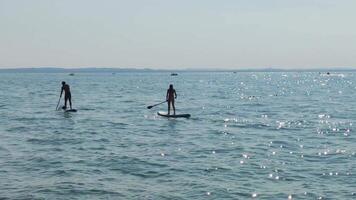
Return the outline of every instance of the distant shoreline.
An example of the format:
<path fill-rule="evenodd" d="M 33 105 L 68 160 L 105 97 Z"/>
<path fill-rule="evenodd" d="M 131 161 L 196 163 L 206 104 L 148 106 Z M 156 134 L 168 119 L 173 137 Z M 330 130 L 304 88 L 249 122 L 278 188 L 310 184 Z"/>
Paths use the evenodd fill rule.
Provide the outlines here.
<path fill-rule="evenodd" d="M 142 69 L 134 68 L 94 68 L 96 67 L 90 68 L 67 68 L 45 67 L 39 67 L 37 68 L 10 68 L 0 69 L 0 73 L 109 73 L 132 72 L 189 72 L 232 72 L 230 73 L 237 72 L 355 72 L 356 68 L 339 68 L 341 69 L 334 68 L 314 69 L 316 68 L 308 69 L 289 69 L 269 68 L 247 69 L 235 69 L 237 70 L 229 69 L 154 69 L 146 68 Z"/>

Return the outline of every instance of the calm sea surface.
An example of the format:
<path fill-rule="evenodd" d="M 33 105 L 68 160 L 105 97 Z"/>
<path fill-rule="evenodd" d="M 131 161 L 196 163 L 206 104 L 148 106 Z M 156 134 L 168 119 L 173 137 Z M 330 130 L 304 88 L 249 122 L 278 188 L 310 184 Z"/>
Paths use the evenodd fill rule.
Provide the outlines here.
<path fill-rule="evenodd" d="M 73 76 L 57 73 L 40 74 L 36 73 L 0 73 L 0 199 L 287 199 L 356 199 L 356 94 L 356 73 L 343 72 L 333 73 L 329 76 L 315 72 L 301 73 L 241 73 L 185 72 L 175 76 L 158 73 L 78 73 Z M 164 101 L 169 83 L 174 83 L 178 96 L 176 101 L 177 113 L 191 113 L 191 119 L 168 119 L 157 116 L 157 111 L 167 109 L 165 104 L 149 109 L 145 107 Z M 55 110 L 59 96 L 62 79 L 71 86 L 74 109 L 78 109 L 78 113 L 66 113 Z"/>

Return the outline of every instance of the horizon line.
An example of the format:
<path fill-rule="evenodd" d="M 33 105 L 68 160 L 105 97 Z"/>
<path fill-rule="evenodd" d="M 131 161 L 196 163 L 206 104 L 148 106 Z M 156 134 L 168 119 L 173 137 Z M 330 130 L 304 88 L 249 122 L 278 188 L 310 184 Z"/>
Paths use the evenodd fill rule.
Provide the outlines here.
<path fill-rule="evenodd" d="M 262 66 L 250 67 L 233 68 L 227 67 L 192 67 L 172 68 L 148 67 L 139 67 L 141 66 L 133 67 L 123 67 L 101 66 L 76 66 L 72 67 L 50 66 L 23 66 L 21 67 L 10 67 L 0 68 L 0 70 L 29 70 L 34 69 L 32 70 L 46 69 L 75 70 L 95 69 L 97 70 L 104 69 L 109 70 L 107 69 L 114 70 L 141 70 L 164 71 L 187 71 L 191 70 L 206 71 L 241 71 L 252 70 L 250 71 L 257 70 L 270 70 L 293 71 L 298 71 L 319 70 L 323 71 L 328 70 L 356 70 L 356 66 L 346 66 L 316 67 L 295 67 L 287 68 L 272 66 L 260 67 Z"/>
<path fill-rule="evenodd" d="M 346 71 L 356 71 L 356 67 L 339 67 L 309 68 L 300 68 L 302 69 L 294 68 L 287 68 L 289 69 L 274 67 L 264 67 L 242 68 L 237 69 L 225 68 L 183 68 L 179 69 L 157 68 L 151 68 L 147 67 L 143 68 L 135 68 L 113 67 L 74 67 L 70 68 L 49 66 L 49 67 L 40 66 L 38 67 L 27 67 L 5 68 L 0 68 L 0 72 L 4 73 L 8 72 L 10 73 L 15 72 L 32 73 L 59 73 L 78 72 L 76 73 L 85 72 L 91 73 L 98 72 L 151 72 L 311 72 Z"/>

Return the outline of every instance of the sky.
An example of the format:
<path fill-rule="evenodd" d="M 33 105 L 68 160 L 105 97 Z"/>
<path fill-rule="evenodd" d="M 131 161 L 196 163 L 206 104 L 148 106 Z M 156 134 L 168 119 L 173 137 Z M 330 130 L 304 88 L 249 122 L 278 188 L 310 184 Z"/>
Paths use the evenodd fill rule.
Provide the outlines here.
<path fill-rule="evenodd" d="M 37 67 L 62 67 L 67 68 L 90 67 L 145 68 L 166 69 L 206 68 L 223 69 L 243 69 L 272 67 L 290 69 L 344 67 L 356 67 L 356 0 L 351 0 L 0 0 L 0 68 Z"/>

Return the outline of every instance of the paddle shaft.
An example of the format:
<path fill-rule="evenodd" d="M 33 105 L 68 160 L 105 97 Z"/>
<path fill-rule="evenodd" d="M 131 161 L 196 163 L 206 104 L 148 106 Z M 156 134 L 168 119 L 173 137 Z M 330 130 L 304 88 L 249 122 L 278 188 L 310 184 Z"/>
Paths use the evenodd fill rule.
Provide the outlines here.
<path fill-rule="evenodd" d="M 60 97 L 57 104 L 56 109 L 57 110 L 58 110 L 58 106 L 59 106 L 61 98 L 61 95 Z"/>
<path fill-rule="evenodd" d="M 147 109 L 150 109 L 156 106 L 164 103 L 168 101 L 166 100 L 164 101 L 159 103 L 151 106 L 148 106 Z"/>

